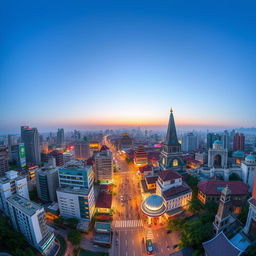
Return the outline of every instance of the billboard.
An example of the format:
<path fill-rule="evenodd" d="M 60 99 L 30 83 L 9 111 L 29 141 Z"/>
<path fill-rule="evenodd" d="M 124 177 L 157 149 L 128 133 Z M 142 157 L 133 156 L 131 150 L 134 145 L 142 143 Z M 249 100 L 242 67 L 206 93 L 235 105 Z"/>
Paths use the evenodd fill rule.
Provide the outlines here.
<path fill-rule="evenodd" d="M 26 158 L 25 151 L 25 147 L 23 143 L 22 143 L 20 144 L 19 145 L 19 157 L 20 165 L 21 167 L 25 167 L 26 165 Z"/>

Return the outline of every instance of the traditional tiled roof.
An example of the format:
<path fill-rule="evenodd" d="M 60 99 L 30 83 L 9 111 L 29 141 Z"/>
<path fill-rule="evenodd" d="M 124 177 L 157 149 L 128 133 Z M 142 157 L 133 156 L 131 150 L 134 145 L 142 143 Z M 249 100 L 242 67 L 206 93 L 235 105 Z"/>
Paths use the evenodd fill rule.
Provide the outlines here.
<path fill-rule="evenodd" d="M 146 171 L 151 171 L 152 169 L 153 168 L 149 165 L 144 165 L 146 166 L 139 167 L 139 171 L 142 173 L 144 173 Z"/>
<path fill-rule="evenodd" d="M 109 150 L 109 149 L 106 145 L 102 145 L 101 149 L 100 150 L 100 151 Z"/>
<path fill-rule="evenodd" d="M 158 176 L 149 176 L 145 177 L 147 183 L 150 184 L 156 183 L 156 182 L 158 178 Z"/>
<path fill-rule="evenodd" d="M 223 232 L 221 232 L 212 239 L 203 243 L 203 246 L 207 256 L 218 256 L 222 255 L 229 256 L 237 256 L 241 255 L 242 251 L 233 245 L 228 239 Z"/>
<path fill-rule="evenodd" d="M 165 171 L 161 171 L 159 175 L 160 178 L 164 181 L 176 179 L 181 178 L 181 175 L 174 171 L 170 170 L 163 170 Z"/>
<path fill-rule="evenodd" d="M 163 198 L 164 196 L 165 200 L 169 200 L 173 198 L 181 196 L 182 194 L 186 194 L 191 192 L 191 191 L 190 187 L 186 186 L 188 185 L 184 183 L 182 185 L 177 187 L 173 187 L 163 192 Z"/>
<path fill-rule="evenodd" d="M 214 180 L 211 180 L 207 181 L 203 181 L 199 182 L 197 186 L 200 191 L 207 195 L 220 195 L 222 190 L 227 186 L 228 186 L 231 191 L 231 194 L 236 195 L 246 195 L 248 192 L 248 185 L 245 184 L 241 181 L 222 181 Z"/>
<path fill-rule="evenodd" d="M 248 201 L 248 202 L 256 207 L 256 199 L 254 198 L 250 198 Z"/>
<path fill-rule="evenodd" d="M 97 201 L 95 207 L 98 208 L 106 208 L 110 209 L 112 204 L 112 194 L 105 192 L 100 192 L 98 196 Z"/>

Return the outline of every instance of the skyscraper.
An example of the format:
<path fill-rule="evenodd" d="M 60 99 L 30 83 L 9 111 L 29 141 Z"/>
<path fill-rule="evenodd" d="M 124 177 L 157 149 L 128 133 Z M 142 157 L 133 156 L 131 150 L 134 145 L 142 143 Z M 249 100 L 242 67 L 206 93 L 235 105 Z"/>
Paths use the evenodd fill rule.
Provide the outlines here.
<path fill-rule="evenodd" d="M 84 137 L 83 141 L 78 141 L 74 144 L 75 158 L 77 160 L 87 160 L 90 156 L 90 150 L 89 143 L 86 137 Z"/>
<path fill-rule="evenodd" d="M 237 133 L 234 135 L 233 144 L 233 151 L 244 151 L 245 137 L 243 133 Z"/>
<path fill-rule="evenodd" d="M 197 135 L 196 135 L 192 133 L 188 133 L 184 135 L 182 139 L 182 151 L 186 152 L 190 152 L 196 150 L 198 146 L 198 140 Z"/>
<path fill-rule="evenodd" d="M 112 182 L 113 168 L 113 163 L 112 154 L 110 150 L 104 146 L 103 145 L 100 152 L 95 154 L 95 173 L 97 181 L 101 182 L 102 183 L 110 183 Z"/>
<path fill-rule="evenodd" d="M 28 164 L 29 163 L 36 164 L 40 164 L 41 162 L 40 145 L 40 141 L 39 134 L 37 128 L 30 128 L 27 126 L 22 126 L 21 129 L 21 138 L 24 143 L 25 147 L 26 156 Z"/>
<path fill-rule="evenodd" d="M 7 171 L 9 170 L 9 166 L 8 161 L 9 160 L 8 155 L 8 148 L 4 146 L 0 146 L 0 176 L 4 176 Z"/>
<path fill-rule="evenodd" d="M 63 128 L 59 128 L 57 132 L 57 147 L 63 148 L 64 146 L 64 130 Z"/>

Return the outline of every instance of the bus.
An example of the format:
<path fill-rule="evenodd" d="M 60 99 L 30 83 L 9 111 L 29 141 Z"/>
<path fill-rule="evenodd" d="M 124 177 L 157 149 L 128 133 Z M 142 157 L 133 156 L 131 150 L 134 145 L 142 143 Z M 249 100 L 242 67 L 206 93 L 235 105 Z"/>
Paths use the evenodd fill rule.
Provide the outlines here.
<path fill-rule="evenodd" d="M 147 239 L 146 242 L 146 246 L 147 254 L 151 255 L 153 253 L 153 249 L 152 240 L 151 239 Z"/>

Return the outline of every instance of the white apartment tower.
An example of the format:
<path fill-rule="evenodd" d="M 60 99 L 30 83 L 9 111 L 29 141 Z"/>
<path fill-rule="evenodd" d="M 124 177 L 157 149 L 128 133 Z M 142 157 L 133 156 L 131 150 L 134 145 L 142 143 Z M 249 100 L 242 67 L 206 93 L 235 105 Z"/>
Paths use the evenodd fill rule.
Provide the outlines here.
<path fill-rule="evenodd" d="M 27 241 L 34 247 L 39 250 L 42 254 L 46 255 L 46 254 L 50 255 L 50 251 L 58 251 L 55 249 L 59 247 L 55 242 L 55 237 L 53 232 L 49 231 L 44 214 L 45 214 L 44 208 L 41 206 L 19 195 L 13 195 L 7 199 L 7 202 L 10 214 L 11 221 L 13 226 L 15 230 L 22 233 Z"/>
<path fill-rule="evenodd" d="M 29 199 L 29 195 L 27 181 L 27 177 L 18 175 L 18 172 L 12 170 L 7 172 L 6 173 L 5 177 L 0 178 L 0 208 L 4 213 L 7 217 L 9 214 L 7 204 L 7 198 L 15 194 L 19 195 L 27 199 Z"/>

